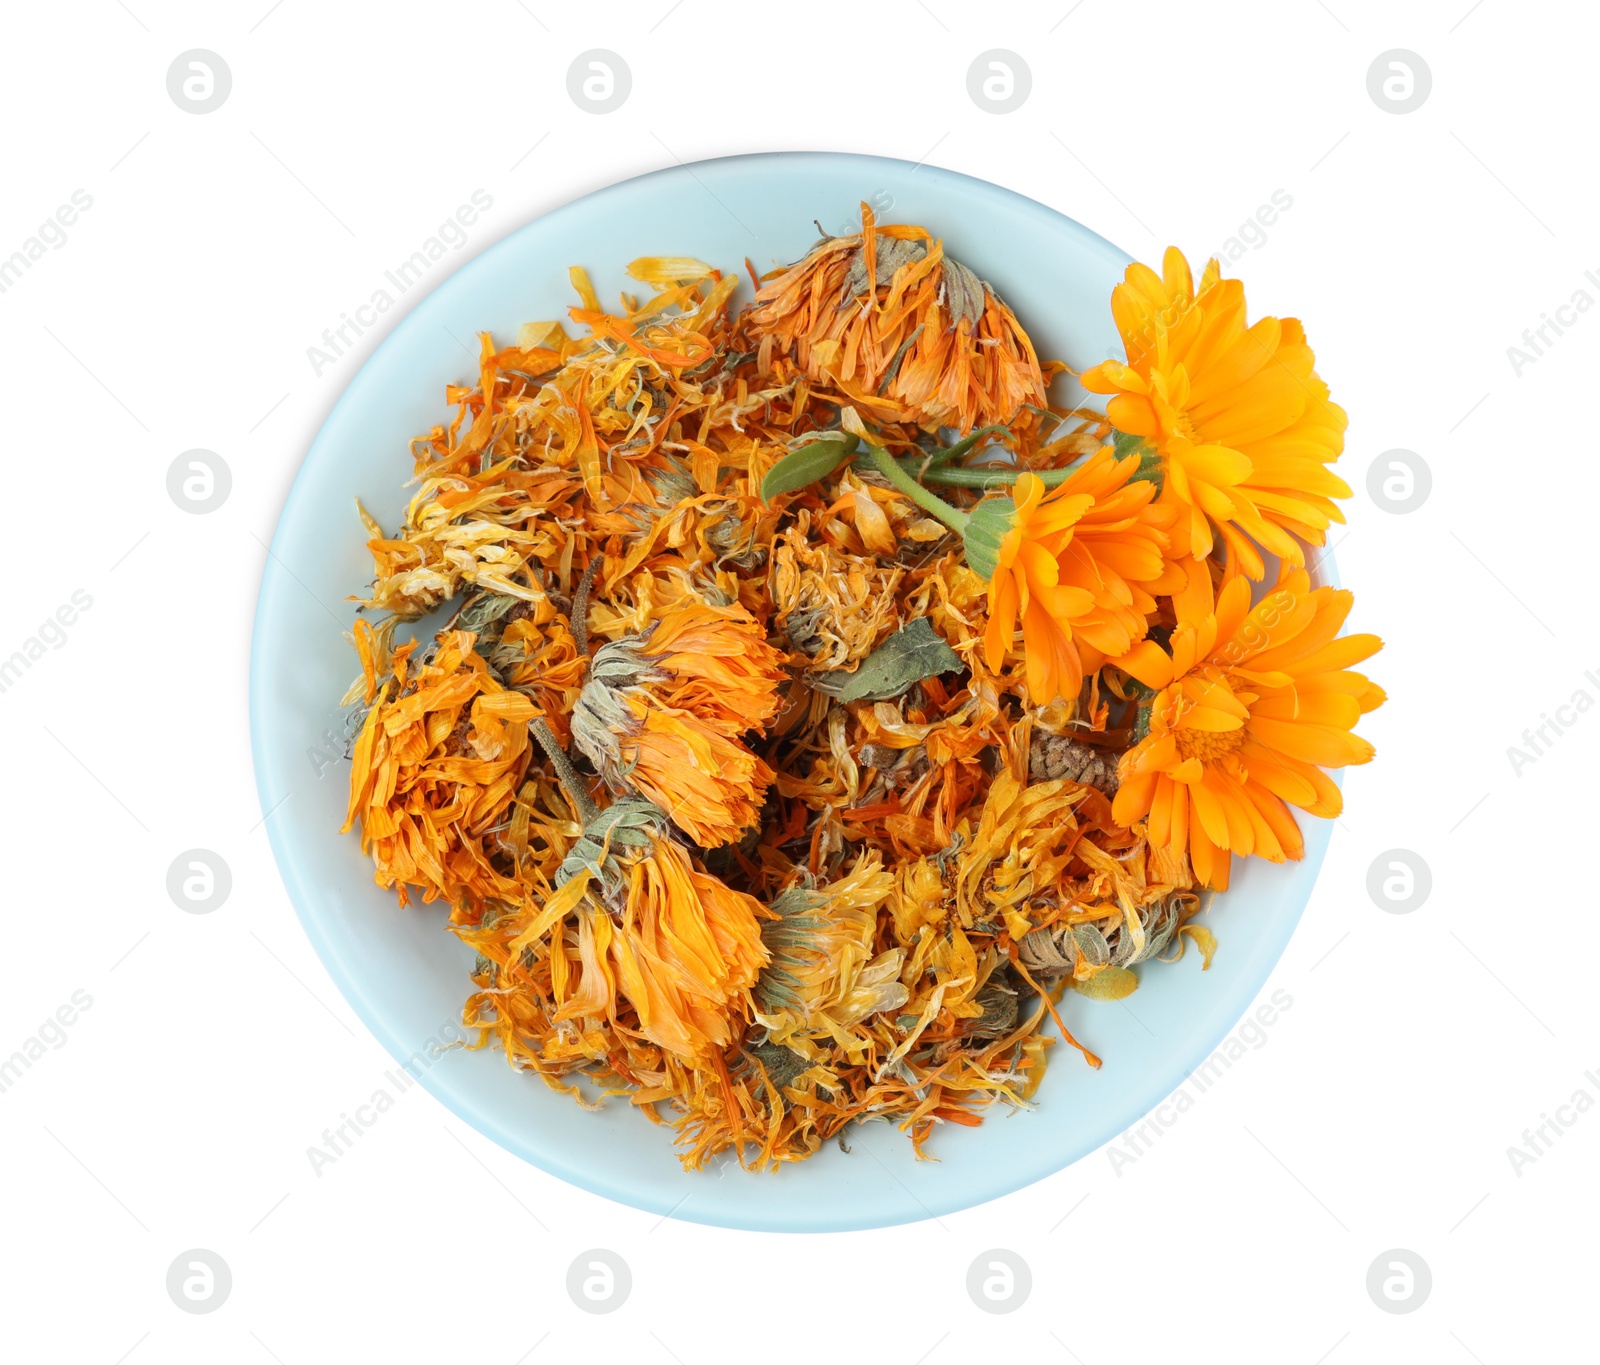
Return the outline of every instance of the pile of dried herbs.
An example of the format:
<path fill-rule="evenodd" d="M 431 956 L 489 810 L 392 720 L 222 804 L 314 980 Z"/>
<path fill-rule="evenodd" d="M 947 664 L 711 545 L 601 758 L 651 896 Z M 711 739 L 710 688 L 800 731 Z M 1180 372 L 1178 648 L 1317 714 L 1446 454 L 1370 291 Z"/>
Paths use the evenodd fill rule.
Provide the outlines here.
<path fill-rule="evenodd" d="M 942 1122 L 975 1125 L 992 1102 L 1024 1103 L 1041 1082 L 1055 1027 L 1094 1066 L 1062 1001 L 1125 996 L 1141 963 L 1216 944 L 1194 918 L 1203 886 L 1226 887 L 1231 854 L 1300 857 L 1293 806 L 1337 814 L 1338 790 L 1322 770 L 1372 756 L 1350 727 L 1383 693 L 1351 667 L 1379 647 L 1373 636 L 1339 636 L 1351 595 L 1309 585 L 1300 546 L 1319 543 L 1348 488 L 1331 472 L 1345 429 L 1294 320 L 1245 321 L 1242 290 L 1210 264 L 1197 289 L 1175 250 L 1160 273 L 1135 265 L 1111 302 L 1127 353 L 1081 375 L 1108 412 L 1052 406 L 1047 391 L 1066 365 L 1041 362 L 1012 310 L 922 227 L 876 224 L 864 207 L 860 234 L 822 239 L 800 263 L 756 278 L 751 303 L 733 308 L 737 279 L 690 258 L 641 258 L 628 270 L 650 293 L 607 312 L 577 267 L 571 324 L 531 324 L 504 349 L 483 335 L 478 383 L 447 389 L 455 417 L 414 442 L 415 494 L 392 535 L 364 513 L 376 573 L 352 638 L 360 657 L 349 813 L 385 887 L 449 907 L 449 928 L 479 954 L 462 1017 L 514 1064 L 583 1101 L 618 1094 L 673 1128 L 687 1167 L 729 1149 L 753 1169 L 806 1157 L 858 1119 L 890 1119 L 921 1146 Z M 402 642 L 398 625 L 447 609 L 445 628 Z"/>

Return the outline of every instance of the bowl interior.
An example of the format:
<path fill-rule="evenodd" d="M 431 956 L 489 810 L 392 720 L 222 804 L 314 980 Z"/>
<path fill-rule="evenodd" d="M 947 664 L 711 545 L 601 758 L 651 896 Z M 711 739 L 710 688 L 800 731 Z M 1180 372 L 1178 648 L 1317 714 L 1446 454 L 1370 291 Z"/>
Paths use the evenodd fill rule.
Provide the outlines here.
<path fill-rule="evenodd" d="M 847 1154 L 834 1146 L 772 1175 L 682 1172 L 667 1131 L 618 1101 L 589 1113 L 491 1051 L 431 1050 L 459 1020 L 473 954 L 445 929 L 441 905 L 402 908 L 376 886 L 356 836 L 340 836 L 347 780 L 339 699 L 358 667 L 341 633 L 355 618 L 349 601 L 372 577 L 355 498 L 388 527 L 399 522 L 411 469 L 408 441 L 447 417 L 444 384 L 476 380 L 475 333 L 488 329 L 504 345 L 525 321 L 562 317 L 574 301 L 566 269 L 584 264 L 604 299 L 641 288 L 625 276 L 625 263 L 643 254 L 687 254 L 741 274 L 747 257 L 759 272 L 800 257 L 818 237 L 814 218 L 832 233 L 848 232 L 864 199 L 882 220 L 926 224 L 1011 303 L 1044 356 L 1081 368 L 1121 351 L 1107 305 L 1128 257 L 1085 227 L 1023 196 L 952 172 L 880 158 L 813 153 L 739 157 L 674 167 L 596 192 L 527 224 L 446 279 L 407 315 L 351 382 L 310 449 L 285 505 L 261 582 L 251 662 L 251 725 L 259 791 L 278 865 L 303 925 L 337 985 L 381 1043 L 451 1109 L 508 1150 L 575 1184 L 642 1209 L 707 1223 L 765 1230 L 837 1230 L 888 1225 L 943 1214 L 1011 1192 L 1069 1164 L 1138 1121 L 1218 1045 L 1259 991 L 1299 919 L 1326 849 L 1329 823 L 1304 817 L 1306 859 L 1286 866 L 1236 861 L 1233 887 L 1207 913 L 1221 946 L 1208 973 L 1192 952 L 1179 963 L 1146 966 L 1132 1009 L 1069 997 L 1070 1027 L 1106 1064 L 1096 1073 L 1059 1045 L 1033 1110 L 993 1109 L 983 1127 L 936 1132 L 929 1146 L 939 1162 L 916 1162 L 908 1138 L 885 1123 L 857 1128 Z"/>

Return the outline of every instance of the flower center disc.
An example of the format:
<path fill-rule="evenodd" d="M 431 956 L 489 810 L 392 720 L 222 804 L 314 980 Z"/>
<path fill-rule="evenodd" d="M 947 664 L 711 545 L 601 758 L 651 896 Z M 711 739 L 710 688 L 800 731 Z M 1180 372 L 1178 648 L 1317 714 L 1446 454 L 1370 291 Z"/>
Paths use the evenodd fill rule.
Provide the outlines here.
<path fill-rule="evenodd" d="M 1245 737 L 1245 730 L 1242 726 L 1234 730 L 1216 731 L 1185 727 L 1174 731 L 1174 739 L 1179 752 L 1184 759 L 1197 758 L 1204 764 L 1212 763 L 1241 748 Z"/>

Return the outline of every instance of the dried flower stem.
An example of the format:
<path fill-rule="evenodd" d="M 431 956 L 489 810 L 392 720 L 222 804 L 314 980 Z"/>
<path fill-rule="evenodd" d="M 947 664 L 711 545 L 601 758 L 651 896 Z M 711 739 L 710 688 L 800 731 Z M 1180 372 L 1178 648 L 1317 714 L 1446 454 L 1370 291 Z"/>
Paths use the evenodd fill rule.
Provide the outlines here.
<path fill-rule="evenodd" d="M 530 730 L 551 761 L 563 788 L 571 801 L 585 827 L 600 813 L 570 758 L 542 717 L 537 717 L 528 723 Z"/>
<path fill-rule="evenodd" d="M 589 652 L 587 633 L 587 615 L 589 594 L 598 570 L 605 557 L 601 554 L 596 554 L 585 569 L 576 588 L 572 602 L 570 617 L 571 629 L 579 656 L 587 656 Z"/>

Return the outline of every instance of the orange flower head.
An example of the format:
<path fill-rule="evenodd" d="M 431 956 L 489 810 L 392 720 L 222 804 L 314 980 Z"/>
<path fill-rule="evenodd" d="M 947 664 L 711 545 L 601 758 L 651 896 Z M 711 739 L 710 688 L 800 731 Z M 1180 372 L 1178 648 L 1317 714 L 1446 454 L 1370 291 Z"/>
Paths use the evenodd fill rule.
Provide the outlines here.
<path fill-rule="evenodd" d="M 663 709 L 638 696 L 629 698 L 635 728 L 620 744 L 623 765 L 631 765 L 623 781 L 656 804 L 703 849 L 734 842 L 758 823 L 765 794 L 775 776 L 771 768 L 736 739 L 729 738 L 691 712 Z"/>
<path fill-rule="evenodd" d="M 1342 793 L 1323 769 L 1368 762 L 1374 755 L 1371 743 L 1351 733 L 1360 716 L 1384 702 L 1384 691 L 1351 667 L 1376 653 L 1382 642 L 1370 633 L 1336 638 L 1353 604 L 1352 593 L 1327 587 L 1312 590 L 1305 570 L 1295 570 L 1252 609 L 1249 582 L 1238 576 L 1225 583 L 1213 606 L 1209 576 L 1197 573 L 1175 603 L 1178 621 L 1166 650 L 1148 639 L 1114 663 L 1157 693 L 1150 706 L 1150 733 L 1122 757 L 1113 814 L 1124 826 L 1145 819 L 1150 844 L 1190 858 L 1198 881 L 1224 890 L 1228 885 L 1231 853 L 1259 855 L 1277 863 L 1303 856 L 1303 841 L 1289 804 L 1328 819 L 1341 813 Z"/>
<path fill-rule="evenodd" d="M 386 888 L 397 887 L 401 905 L 408 904 L 407 885 L 422 887 L 424 901 L 446 898 L 476 916 L 489 900 L 517 902 L 526 899 L 526 889 L 494 868 L 485 842 L 518 790 L 532 757 L 527 723 L 540 713 L 530 697 L 501 687 L 474 648 L 475 634 L 464 631 L 442 631 L 433 650 L 414 662 L 415 640 L 384 655 L 385 641 L 362 620 L 354 634 L 363 663 L 368 711 L 353 749 L 346 831 L 360 821 L 363 847 L 374 858 L 376 883 Z"/>
<path fill-rule="evenodd" d="M 1105 658 L 1124 654 L 1145 635 L 1147 615 L 1155 610 L 1154 595 L 1171 593 L 1184 582 L 1184 572 L 1167 560 L 1167 532 L 1175 512 L 1153 501 L 1157 490 L 1151 482 L 1133 479 L 1140 461 L 1131 455 L 1118 460 L 1109 447 L 1102 449 L 1058 487 L 1049 491 L 1033 472 L 1020 475 L 1012 498 L 989 499 L 976 509 L 967 536 L 969 559 L 980 573 L 989 570 L 989 620 L 984 639 L 985 662 L 997 671 L 1011 649 L 1020 616 L 1028 694 L 1035 705 L 1077 697 L 1086 670 L 1095 670 Z M 988 566 L 986 550 L 994 543 L 990 525 L 1002 531 Z"/>
<path fill-rule="evenodd" d="M 910 994 L 900 979 L 907 951 L 901 946 L 875 951 L 877 912 L 894 892 L 895 878 L 874 854 L 862 856 L 849 873 L 823 886 L 795 885 L 778 894 L 769 907 L 776 917 L 764 923 L 761 933 L 771 957 L 754 990 L 758 1022 L 767 1028 L 769 1042 L 786 1046 L 809 1061 L 824 1055 L 816 1045 L 834 1043 L 854 1059 L 866 1054 L 870 1040 L 857 1026 L 868 1017 L 905 1006 Z"/>
<path fill-rule="evenodd" d="M 1259 580 L 1265 572 L 1262 549 L 1295 568 L 1305 564 L 1301 542 L 1322 545 L 1329 523 L 1345 519 L 1332 499 L 1350 496 L 1351 488 L 1328 468 L 1342 452 L 1347 419 L 1314 369 L 1315 357 L 1298 320 L 1267 317 L 1248 325 L 1242 283 L 1221 278 L 1217 260 L 1210 260 L 1195 291 L 1186 259 L 1175 247 L 1167 249 L 1162 275 L 1136 262 L 1113 292 L 1112 311 L 1124 343 L 1126 363 L 1108 360 L 1083 373 L 1082 384 L 1091 392 L 1108 394 L 1107 415 L 1120 431 L 1143 438 L 1158 451 L 1162 465 L 1161 500 L 1176 510 L 1172 545 L 1178 557 L 1208 557 L 1218 537 L 1247 576 Z"/>
<path fill-rule="evenodd" d="M 638 798 L 623 798 L 597 815 L 560 866 L 555 893 L 536 911 L 524 913 L 521 930 L 508 946 L 517 955 L 549 936 L 556 1020 L 607 1020 L 636 1030 L 664 1050 L 688 1061 L 725 1048 L 742 1032 L 751 1010 L 750 991 L 770 956 L 761 939 L 760 920 L 770 914 L 752 896 L 732 889 L 703 869 L 671 835 L 664 813 Z"/>
<path fill-rule="evenodd" d="M 947 425 L 966 432 L 980 425 L 1003 422 L 1032 425 L 1024 404 L 1044 405 L 1046 384 L 1034 347 L 1010 309 L 970 269 L 944 254 L 943 245 L 924 228 L 910 225 L 877 225 L 869 207 L 862 204 L 863 232 L 845 237 L 824 237 L 804 259 L 762 283 L 747 320 L 760 344 L 764 371 L 774 351 L 793 361 L 814 385 L 830 387 L 876 421 L 912 423 L 930 431 Z"/>
<path fill-rule="evenodd" d="M 756 823 L 774 772 L 737 738 L 771 720 L 781 705 L 782 655 L 766 644 L 759 628 L 742 608 L 690 603 L 675 607 L 644 633 L 609 642 L 596 652 L 572 718 L 573 739 L 614 790 L 639 792 L 657 805 L 702 848 L 733 842 Z"/>
<path fill-rule="evenodd" d="M 782 653 L 767 643 L 763 629 L 743 607 L 690 601 L 670 608 L 648 631 L 638 647 L 642 658 L 667 677 L 656 693 L 666 704 L 688 711 L 729 737 L 766 726 L 784 703 L 780 690 L 787 681 Z"/>
<path fill-rule="evenodd" d="M 897 621 L 897 590 L 907 574 L 904 566 L 892 561 L 885 563 L 875 554 L 855 555 L 814 534 L 810 509 L 801 508 L 796 521 L 774 538 L 771 582 L 775 625 L 815 671 L 845 668 L 862 661 Z"/>

